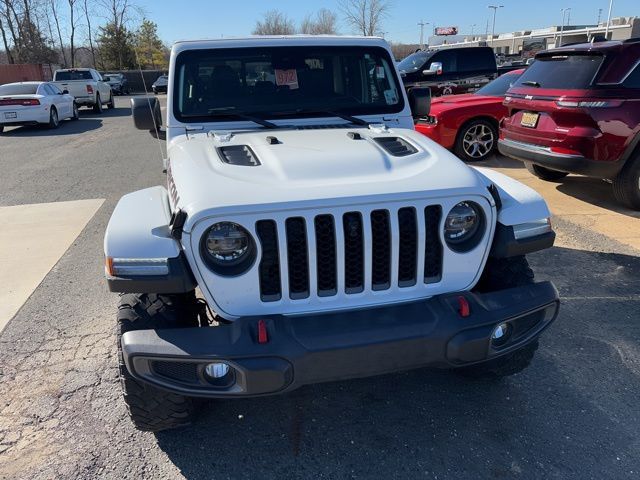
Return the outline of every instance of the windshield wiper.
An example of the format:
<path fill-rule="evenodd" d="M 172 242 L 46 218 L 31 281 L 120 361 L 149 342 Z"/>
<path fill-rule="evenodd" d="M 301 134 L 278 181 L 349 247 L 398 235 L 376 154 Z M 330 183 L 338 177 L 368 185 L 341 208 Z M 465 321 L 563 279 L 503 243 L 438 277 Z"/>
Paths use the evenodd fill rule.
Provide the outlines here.
<path fill-rule="evenodd" d="M 522 82 L 522 85 L 525 85 L 535 87 L 541 87 L 541 84 L 535 81 L 526 81 Z"/>
<path fill-rule="evenodd" d="M 338 117 L 343 119 L 353 124 L 363 126 L 367 126 L 371 123 L 356 117 L 346 114 L 338 112 L 327 110 L 303 109 L 298 109 L 294 111 L 297 114 L 323 114 Z"/>
<path fill-rule="evenodd" d="M 279 126 L 273 123 L 263 119 L 250 114 L 243 113 L 231 111 L 227 111 L 224 109 L 210 109 L 209 112 L 209 116 L 214 117 L 221 116 L 226 117 L 230 117 L 236 119 L 243 120 L 247 120 L 253 122 L 262 126 L 269 129 L 279 128 Z M 221 113 L 214 113 L 219 112 Z"/>

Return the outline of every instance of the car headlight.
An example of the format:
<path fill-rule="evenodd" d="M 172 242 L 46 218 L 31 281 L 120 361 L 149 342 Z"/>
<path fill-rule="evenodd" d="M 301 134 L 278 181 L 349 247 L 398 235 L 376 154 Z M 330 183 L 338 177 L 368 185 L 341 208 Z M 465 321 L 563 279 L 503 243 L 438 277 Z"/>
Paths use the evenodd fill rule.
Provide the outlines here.
<path fill-rule="evenodd" d="M 213 225 L 204 234 L 201 241 L 202 256 L 210 268 L 216 273 L 229 276 L 242 274 L 250 268 L 256 256 L 255 242 L 250 234 L 244 227 L 232 222 L 221 222 Z"/>
<path fill-rule="evenodd" d="M 469 201 L 464 201 L 455 205 L 451 210 L 445 219 L 444 232 L 445 241 L 450 248 L 457 252 L 466 252 L 471 250 L 477 246 L 483 236 L 485 228 L 484 214 L 480 206 L 473 202 Z"/>

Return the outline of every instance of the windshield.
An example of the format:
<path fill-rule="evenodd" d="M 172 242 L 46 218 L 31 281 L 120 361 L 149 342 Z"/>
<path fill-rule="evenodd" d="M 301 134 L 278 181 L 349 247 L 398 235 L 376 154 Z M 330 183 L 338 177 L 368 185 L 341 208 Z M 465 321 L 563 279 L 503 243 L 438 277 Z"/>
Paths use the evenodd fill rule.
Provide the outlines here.
<path fill-rule="evenodd" d="M 433 52 L 417 52 L 410 55 L 403 60 L 398 64 L 398 68 L 400 71 L 409 72 L 415 71 L 423 67 L 427 61 L 433 54 Z"/>
<path fill-rule="evenodd" d="M 39 85 L 40 84 L 8 84 L 0 86 L 0 95 L 14 95 L 35 94 Z"/>
<path fill-rule="evenodd" d="M 229 119 L 238 114 L 251 114 L 270 117 L 305 115 L 303 111 L 319 113 L 329 111 L 356 114 L 396 113 L 402 111 L 404 104 L 399 84 L 389 54 L 382 48 L 307 46 L 303 47 L 270 47 L 243 49 L 192 50 L 181 53 L 176 60 L 176 78 L 173 108 L 177 120 L 195 121 L 228 115 Z"/>
<path fill-rule="evenodd" d="M 590 86 L 603 60 L 603 55 L 574 55 L 559 55 L 538 57 L 534 63 L 530 66 L 516 82 L 514 86 L 518 87 L 556 89 L 584 89 Z"/>
<path fill-rule="evenodd" d="M 519 74 L 511 73 L 505 73 L 499 77 L 475 92 L 476 95 L 495 96 L 504 96 L 507 90 L 515 83 L 519 76 Z"/>
<path fill-rule="evenodd" d="M 55 81 L 86 80 L 92 80 L 91 72 L 87 70 L 83 71 L 62 71 L 56 72 L 55 77 Z"/>

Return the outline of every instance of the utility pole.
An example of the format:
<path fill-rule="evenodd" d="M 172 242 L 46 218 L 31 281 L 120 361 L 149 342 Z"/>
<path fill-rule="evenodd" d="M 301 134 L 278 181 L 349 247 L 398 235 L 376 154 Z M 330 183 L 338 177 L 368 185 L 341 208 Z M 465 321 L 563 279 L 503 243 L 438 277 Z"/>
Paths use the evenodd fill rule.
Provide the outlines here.
<path fill-rule="evenodd" d="M 599 8 L 598 10 L 598 14 L 597 21 L 596 25 L 599 25 L 600 23 L 602 11 L 602 8 Z"/>
<path fill-rule="evenodd" d="M 476 25 L 478 24 L 473 24 L 469 27 L 471 27 L 471 37 L 473 38 L 474 31 L 474 27 L 478 26 Z"/>
<path fill-rule="evenodd" d="M 611 14 L 612 10 L 612 6 L 613 0 L 610 0 L 609 5 L 607 21 L 605 32 L 605 39 L 609 40 L 608 39 L 608 36 L 610 24 Z"/>
<path fill-rule="evenodd" d="M 503 5 L 489 5 L 488 8 L 493 9 L 493 16 L 492 33 L 491 46 L 493 47 L 494 42 L 495 30 L 495 25 L 496 13 L 499 8 L 503 8 Z"/>
<path fill-rule="evenodd" d="M 563 31 L 565 23 L 565 14 L 571 10 L 571 8 L 563 8 L 561 9 L 562 15 L 562 23 L 560 32 L 559 45 L 556 46 L 558 47 L 562 46 L 563 35 Z"/>
<path fill-rule="evenodd" d="M 427 24 L 428 26 L 430 24 L 427 22 L 425 23 L 421 18 L 421 21 L 416 25 L 420 26 L 420 46 L 421 50 L 424 50 L 424 28 Z"/>

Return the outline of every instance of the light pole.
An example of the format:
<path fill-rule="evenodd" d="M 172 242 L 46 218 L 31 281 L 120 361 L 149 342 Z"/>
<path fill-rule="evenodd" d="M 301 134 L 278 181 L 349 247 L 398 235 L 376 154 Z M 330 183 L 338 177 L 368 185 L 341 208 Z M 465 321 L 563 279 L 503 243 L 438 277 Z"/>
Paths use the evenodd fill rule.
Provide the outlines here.
<path fill-rule="evenodd" d="M 612 8 L 612 6 L 613 0 L 610 0 L 609 5 L 608 14 L 605 32 L 605 39 L 609 40 L 608 39 L 608 36 L 610 23 Z"/>
<path fill-rule="evenodd" d="M 469 27 L 471 27 L 471 36 L 473 40 L 474 28 L 475 26 L 476 28 L 477 24 L 473 24 Z"/>
<path fill-rule="evenodd" d="M 503 8 L 503 5 L 489 5 L 488 8 L 493 9 L 493 14 L 492 33 L 491 46 L 493 47 L 495 31 L 495 21 L 497 9 L 502 8 Z"/>
<path fill-rule="evenodd" d="M 563 36 L 563 32 L 565 21 L 565 15 L 569 10 L 570 12 L 571 8 L 563 8 L 561 9 L 562 15 L 562 23 L 560 33 L 559 43 L 558 47 L 561 47 L 562 45 Z"/>
<path fill-rule="evenodd" d="M 420 26 L 420 49 L 423 50 L 424 50 L 424 40 L 423 42 L 424 28 L 425 26 L 431 24 L 428 22 L 424 22 L 422 19 L 419 23 L 418 21 L 418 26 Z"/>

